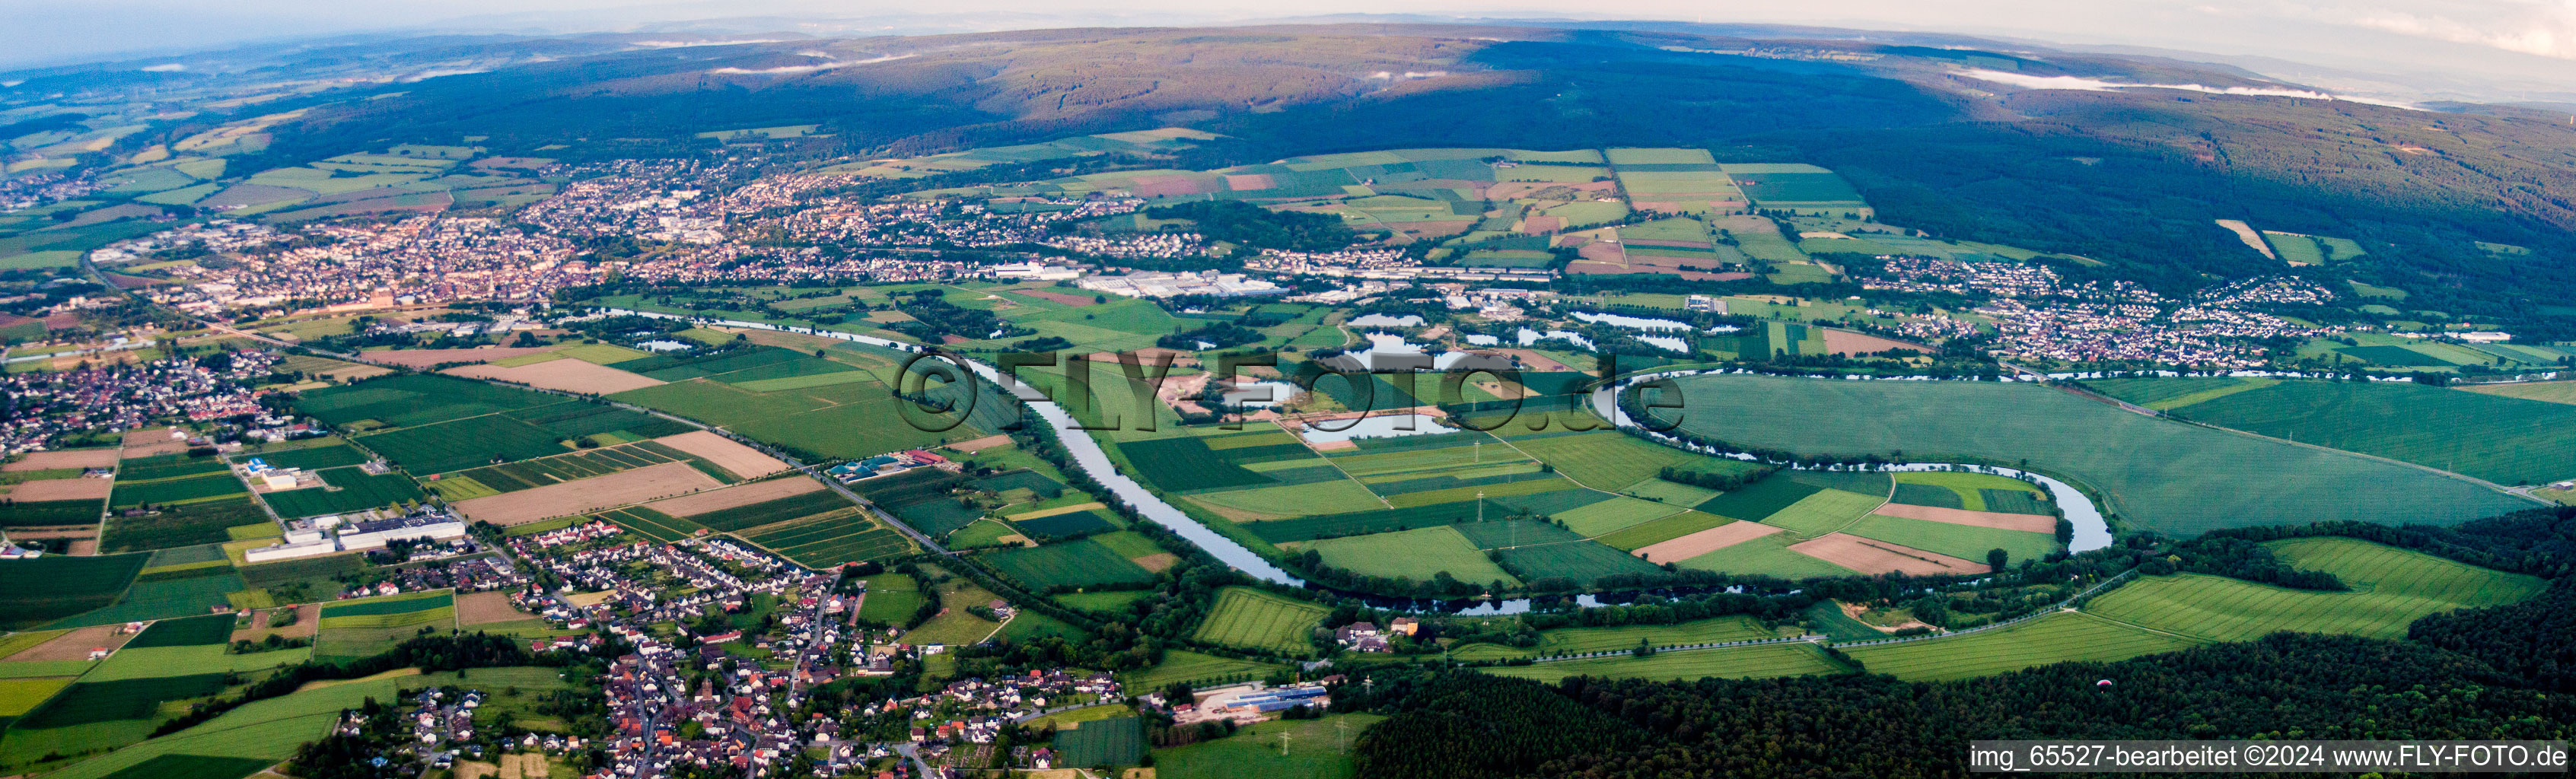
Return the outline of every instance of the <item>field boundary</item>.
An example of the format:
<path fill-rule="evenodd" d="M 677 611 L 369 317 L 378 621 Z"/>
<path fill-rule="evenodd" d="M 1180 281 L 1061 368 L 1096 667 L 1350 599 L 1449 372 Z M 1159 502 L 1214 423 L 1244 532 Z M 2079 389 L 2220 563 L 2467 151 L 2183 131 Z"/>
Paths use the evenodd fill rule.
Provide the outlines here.
<path fill-rule="evenodd" d="M 2092 586 L 2052 606 L 2018 617 L 1959 630 L 1934 633 L 1918 636 L 1898 637 L 1855 642 L 1830 644 L 1833 648 L 1873 646 L 1934 640 L 1983 632 L 2018 624 L 2052 614 L 2064 612 L 2076 612 L 2099 618 L 2072 605 L 2136 574 L 2137 569 L 2131 568 Z"/>

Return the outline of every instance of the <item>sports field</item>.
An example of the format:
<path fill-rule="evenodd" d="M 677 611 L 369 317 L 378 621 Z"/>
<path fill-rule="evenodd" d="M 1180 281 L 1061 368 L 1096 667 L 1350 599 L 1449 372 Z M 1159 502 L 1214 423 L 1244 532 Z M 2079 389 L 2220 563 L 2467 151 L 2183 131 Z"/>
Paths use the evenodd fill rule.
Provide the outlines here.
<path fill-rule="evenodd" d="M 868 587 L 859 612 L 860 618 L 884 623 L 899 624 L 915 612 L 928 598 L 919 591 L 917 582 L 910 576 L 897 573 L 888 573 L 866 578 Z"/>
<path fill-rule="evenodd" d="M 1270 779 L 1274 777 L 1296 777 L 1300 779 L 1353 779 L 1358 774 L 1353 755 L 1359 735 L 1384 718 L 1376 714 L 1348 713 L 1307 720 L 1267 720 L 1238 730 L 1232 737 L 1155 751 L 1157 779 Z"/>
<path fill-rule="evenodd" d="M 2316 450 L 2137 415 L 2051 388 L 2021 383 L 1973 382 L 1851 382 L 1744 375 L 1709 375 L 1679 378 L 1689 431 L 1730 442 L 1811 454 L 1883 454 L 1900 449 L 1907 459 L 1969 458 L 2010 464 L 2022 461 L 2087 483 L 2108 498 L 2109 508 L 2136 525 L 2179 535 L 2226 527 L 2336 520 L 2451 523 L 2528 507 L 2534 504 L 2458 479 L 2342 453 Z M 1704 504 L 1700 510 L 1728 514 Z"/>
<path fill-rule="evenodd" d="M 2534 577 L 2479 568 L 2426 554 L 2344 538 L 2310 538 L 2271 542 L 2264 545 L 2294 567 L 2333 573 L 2353 590 L 2349 592 L 2315 592 L 2285 589 L 2214 576 L 2191 574 L 2142 578 L 2094 600 L 2086 610 L 2107 619 L 2215 641 L 2243 641 L 2280 631 L 2339 633 L 2391 639 L 2403 637 L 2411 621 L 2447 610 L 2493 606 L 2520 601 L 2540 592 L 2546 581 Z"/>
<path fill-rule="evenodd" d="M 2576 475 L 2576 464 L 2566 454 L 2576 442 L 2576 406 L 2435 387 L 2407 382 L 2365 382 L 2293 380 L 2214 395 L 2206 390 L 2168 400 L 2167 413 L 2184 419 L 2312 444 L 2396 459 L 2460 473 L 2507 485 L 2540 484 Z M 2225 378 L 2174 378 L 2117 382 L 2153 381 L 2159 391 L 2172 384 L 2225 390 L 2248 386 L 2241 379 Z M 2128 400 L 2130 385 L 2102 380 L 2105 393 Z"/>
<path fill-rule="evenodd" d="M 1215 605 L 1192 636 L 1197 640 L 1247 649 L 1269 651 L 1290 655 L 1305 655 L 1314 651 L 1310 632 L 1319 625 L 1329 611 L 1323 607 L 1247 587 L 1228 587 L 1219 591 Z"/>
<path fill-rule="evenodd" d="M 1746 679 L 1842 673 L 1848 670 L 1825 655 L 1816 645 L 1807 643 L 1783 644 L 1658 653 L 1645 658 L 1615 657 L 1483 668 L 1488 673 L 1554 683 L 1573 676 L 1582 676 L 1660 680 L 1694 680 L 1707 677 Z"/>
<path fill-rule="evenodd" d="M 2056 613 L 2011 626 L 1958 637 L 1851 648 L 1844 651 L 1863 664 L 1868 672 L 1888 674 L 1911 681 L 1932 681 L 1978 677 L 2056 663 L 2082 661 L 2104 662 L 2189 648 L 2199 641 L 2136 628 L 2083 613 Z"/>

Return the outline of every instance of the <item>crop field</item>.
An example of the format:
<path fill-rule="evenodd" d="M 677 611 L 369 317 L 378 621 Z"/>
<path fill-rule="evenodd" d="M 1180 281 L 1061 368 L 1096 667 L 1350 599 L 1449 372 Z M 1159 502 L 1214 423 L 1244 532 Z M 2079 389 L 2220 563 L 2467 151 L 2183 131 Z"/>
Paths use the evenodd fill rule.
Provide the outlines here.
<path fill-rule="evenodd" d="M 661 542 L 670 542 L 694 535 L 700 530 L 706 530 L 706 524 L 700 524 L 649 509 L 645 506 L 626 506 L 626 509 L 609 509 L 597 516 L 644 537 Z M 519 527 L 528 527 L 527 523 Z"/>
<path fill-rule="evenodd" d="M 689 520 L 721 532 L 742 530 L 854 507 L 844 498 L 831 490 L 821 490 L 768 501 L 688 516 Z"/>
<path fill-rule="evenodd" d="M 1116 519 L 1104 509 L 1093 509 L 1083 511 L 1056 513 L 1034 518 L 1012 518 L 1010 525 L 1028 537 L 1042 541 L 1116 528 L 1120 526 Z"/>
<path fill-rule="evenodd" d="M 318 472 L 329 489 L 309 488 L 260 495 L 273 510 L 286 517 L 302 517 L 355 511 L 421 500 L 424 496 L 409 478 L 399 473 L 368 475 L 358 468 L 340 467 Z"/>
<path fill-rule="evenodd" d="M 1657 647 L 1665 647 L 1775 638 L 1778 634 L 1751 617 L 1727 616 L 1674 624 L 1560 628 L 1540 631 L 1538 646 L 1525 648 L 1488 644 L 1466 644 L 1453 651 L 1453 656 L 1470 660 L 1553 656 L 1634 649 L 1641 640 Z"/>
<path fill-rule="evenodd" d="M 1053 745 L 1065 766 L 1124 766 L 1137 764 L 1148 750 L 1141 719 L 1129 716 L 1068 725 L 1055 733 Z"/>
<path fill-rule="evenodd" d="M 117 465 L 119 480 L 123 482 L 147 482 L 221 472 L 228 466 L 221 459 L 213 457 L 190 457 L 183 454 L 171 454 L 125 460 Z"/>
<path fill-rule="evenodd" d="M 110 502 L 111 509 L 146 505 L 162 505 L 197 501 L 245 493 L 247 489 L 238 478 L 229 473 L 217 472 L 145 482 L 121 481 L 116 483 Z"/>
<path fill-rule="evenodd" d="M 2054 534 L 1982 527 L 1869 514 L 1841 532 L 1982 563 L 1991 549 L 2004 549 L 2013 563 L 2026 560 L 2036 560 L 2059 548 Z"/>
<path fill-rule="evenodd" d="M 1853 648 L 1844 651 L 1863 664 L 1867 672 L 1888 674 L 1910 681 L 1937 681 L 1985 676 L 2063 662 L 2108 662 L 2189 648 L 2198 642 L 2115 623 L 2086 613 L 2056 613 L 2007 627 L 1956 637 Z"/>
<path fill-rule="evenodd" d="M 1684 512 L 1686 508 L 1635 498 L 1619 497 L 1574 508 L 1554 514 L 1552 518 L 1563 522 L 1567 529 L 1586 537 L 1606 535 L 1634 526 Z"/>
<path fill-rule="evenodd" d="M 0 727 L 40 706 L 71 684 L 72 679 L 66 677 L 0 678 Z"/>
<path fill-rule="evenodd" d="M 135 554 L 86 557 L 49 555 L 33 560 L 21 560 L 0 568 L 0 626 L 23 626 L 68 617 L 102 607 L 116 600 L 143 567 L 148 555 Z"/>
<path fill-rule="evenodd" d="M 1940 471 L 1894 472 L 1896 498 L 1890 502 L 1978 511 L 2004 511 L 2039 514 L 2048 513 L 2034 484 L 1993 474 Z"/>
<path fill-rule="evenodd" d="M 1638 549 L 1685 536 L 1735 521 L 1718 515 L 1693 510 L 1677 513 L 1655 520 L 1635 525 L 1598 538 L 1600 542 L 1619 549 L 1632 552 Z"/>
<path fill-rule="evenodd" d="M 1659 680 L 1694 680 L 1704 678 L 1761 679 L 1789 676 L 1838 674 L 1850 670 L 1829 658 L 1813 644 L 1794 643 L 1695 651 L 1659 653 L 1646 658 L 1616 657 L 1484 668 L 1487 673 L 1554 683 L 1573 676 Z"/>
<path fill-rule="evenodd" d="M 1308 543 L 1305 547 L 1319 552 L 1325 564 L 1365 575 L 1388 577 L 1406 576 L 1416 581 L 1429 581 L 1442 571 L 1461 581 L 1475 583 L 1502 581 L 1510 585 L 1519 581 L 1489 559 L 1455 529 L 1444 525 L 1396 532 L 1320 540 Z"/>
<path fill-rule="evenodd" d="M 443 473 L 490 464 L 496 461 L 521 460 L 566 452 L 562 436 L 503 414 L 488 414 L 357 437 L 355 441 L 409 471 L 419 474 Z"/>
<path fill-rule="evenodd" d="M 2271 442 L 2134 414 L 2049 388 L 2019 383 L 1969 382 L 1839 382 L 1746 375 L 1712 375 L 1680 378 L 1690 431 L 1730 442 L 1812 454 L 1869 454 L 1901 449 L 1909 459 L 1973 458 L 2008 463 L 2023 461 L 2081 480 L 2109 498 L 2108 509 L 2140 527 L 2181 535 L 2226 527 L 2336 520 L 2451 523 L 2527 507 L 2533 504 L 2466 481 L 2346 454 Z M 1729 515 L 1716 505 L 1745 490 L 1703 504 L 1702 510 Z M 2120 448 L 2095 446 L 2101 440 L 2122 440 Z"/>
<path fill-rule="evenodd" d="M 217 498 L 184 504 L 155 506 L 157 513 L 138 517 L 117 516 L 107 520 L 101 539 L 101 550 L 107 552 L 131 551 L 219 543 L 230 539 L 228 528 L 267 521 L 268 516 L 246 495 Z"/>
<path fill-rule="evenodd" d="M 2565 454 L 2576 433 L 2576 407 L 2402 382 L 2348 382 L 2303 380 L 2288 381 L 2174 405 L 2167 413 L 2193 421 L 2425 465 L 2509 485 L 2546 483 L 2576 474 Z M 2232 379 L 2165 379 L 2205 386 L 2245 386 Z"/>
<path fill-rule="evenodd" d="M 1749 485 L 1723 493 L 1693 508 L 1699 511 L 1728 517 L 1758 521 L 1791 506 L 1823 489 L 1800 483 L 1782 475 L 1776 474 Z"/>
<path fill-rule="evenodd" d="M 1329 613 L 1324 607 L 1245 587 L 1227 587 L 1219 591 L 1215 605 L 1193 635 L 1196 640 L 1254 650 L 1270 651 L 1293 656 L 1309 654 L 1313 648 L 1310 634 Z"/>
<path fill-rule="evenodd" d="M 1119 678 L 1128 688 L 1141 691 L 1158 691 L 1173 683 L 1188 682 L 1198 683 L 1222 679 L 1260 679 L 1285 667 L 1276 664 L 1214 656 L 1177 649 L 1166 651 L 1162 662 L 1148 669 L 1122 673 Z"/>
<path fill-rule="evenodd" d="M 772 526 L 757 534 L 744 535 L 745 539 L 808 567 L 823 568 L 850 562 L 873 560 L 882 561 L 909 554 L 913 548 L 910 541 L 900 533 L 878 523 L 859 508 L 851 507 L 826 513 L 808 520 Z"/>
<path fill-rule="evenodd" d="M 1568 578 L 1580 586 L 1588 586 L 1598 578 L 1618 574 L 1651 574 L 1660 571 L 1657 565 L 1595 541 L 1578 541 L 1502 549 L 1500 565 L 1525 582 L 1554 577 Z"/>
<path fill-rule="evenodd" d="M 310 470 L 360 464 L 369 460 L 368 454 L 341 443 L 282 451 L 258 453 L 237 457 L 236 460 L 261 459 L 273 468 L 299 468 Z"/>
<path fill-rule="evenodd" d="M 485 497 L 681 459 L 640 444 L 609 447 L 549 456 L 443 474 L 439 480 L 428 483 L 431 489 L 451 501 Z"/>
<path fill-rule="evenodd" d="M 813 456 L 809 459 L 847 459 L 974 438 L 985 434 L 969 423 L 941 433 L 925 432 L 904 421 L 891 390 L 877 381 L 854 381 L 756 392 L 749 386 L 724 383 L 717 379 L 692 379 L 618 393 L 609 397 L 694 419 Z"/>
<path fill-rule="evenodd" d="M 2086 610 L 2105 618 L 2216 641 L 2243 641 L 2280 631 L 2354 634 L 2374 638 L 2401 638 L 2412 621 L 2437 612 L 2514 603 L 2538 593 L 2545 584 L 2539 578 L 2478 568 L 2434 556 L 2349 539 L 2312 537 L 2265 544 L 2293 566 L 2333 573 L 2354 592 L 2299 591 L 2198 574 L 2142 578 L 2095 600 Z"/>
<path fill-rule="evenodd" d="M 302 393 L 295 410 L 337 428 L 370 420 L 381 426 L 414 426 L 561 402 L 558 397 L 471 380 L 430 374 L 410 374 L 386 376 Z"/>
<path fill-rule="evenodd" d="M 1884 496 L 1849 492 L 1838 489 L 1822 489 L 1761 519 L 1763 523 L 1782 527 L 1800 535 L 1810 537 L 1838 530 L 1872 511 L 1885 502 Z"/>
<path fill-rule="evenodd" d="M 1783 532 L 1750 539 L 1679 561 L 1677 565 L 1683 568 L 1741 574 L 1762 574 L 1793 580 L 1801 578 L 1851 576 L 1857 572 L 1837 564 L 1801 553 L 1791 548 L 1799 540 L 1789 533 Z"/>
<path fill-rule="evenodd" d="M 694 429 L 687 424 L 597 402 L 575 400 L 559 402 L 506 412 L 505 415 L 531 424 L 567 439 L 589 438 L 604 444 L 614 441 L 635 441 L 688 432 Z M 598 392 L 598 387 L 585 390 Z"/>
<path fill-rule="evenodd" d="M 158 620 L 125 644 L 126 649 L 140 649 L 156 647 L 175 647 L 224 644 L 232 631 L 233 619 L 228 615 L 207 615 L 194 617 Z"/>
<path fill-rule="evenodd" d="M 65 501 L 36 501 L 0 503 L 0 527 L 36 527 L 62 525 L 94 524 L 99 521 L 105 502 L 97 500 L 69 500 Z"/>
<path fill-rule="evenodd" d="M 977 561 L 1023 585 L 1040 591 L 1151 583 L 1155 575 L 1093 540 L 1082 540 L 1030 548 L 1018 548 L 978 554 Z"/>
<path fill-rule="evenodd" d="M 440 591 L 426 594 L 409 594 L 368 599 L 342 601 L 325 605 L 320 613 L 319 627 L 326 632 L 339 629 L 368 629 L 409 628 L 432 624 L 453 627 L 455 614 L 453 594 Z"/>

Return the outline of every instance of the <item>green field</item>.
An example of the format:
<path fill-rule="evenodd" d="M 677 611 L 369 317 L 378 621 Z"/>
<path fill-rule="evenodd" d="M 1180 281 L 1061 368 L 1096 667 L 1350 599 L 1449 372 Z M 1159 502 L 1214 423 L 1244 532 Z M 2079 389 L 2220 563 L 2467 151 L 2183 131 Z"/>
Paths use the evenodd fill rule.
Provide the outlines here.
<path fill-rule="evenodd" d="M 113 552 L 201 545 L 231 540 L 230 528 L 267 521 L 269 517 L 247 494 L 224 496 L 187 503 L 153 506 L 155 513 L 136 517 L 117 516 L 107 520 L 101 538 L 101 550 Z"/>
<path fill-rule="evenodd" d="M 238 478 L 229 473 L 218 472 L 145 482 L 119 481 L 114 487 L 110 502 L 110 508 L 123 508 L 144 505 L 160 505 L 191 502 L 246 493 L 247 489 Z"/>
<path fill-rule="evenodd" d="M 2008 555 L 2008 565 L 2027 560 L 2036 560 L 2060 548 L 2053 534 L 1981 527 L 1914 519 L 1870 515 L 1844 529 L 1846 533 L 1977 562 L 1985 561 L 1990 550 L 2002 548 Z"/>
<path fill-rule="evenodd" d="M 1686 511 L 1671 516 L 1637 525 L 1599 538 L 1598 541 L 1623 551 L 1630 551 L 1719 526 L 1736 520 L 1700 511 Z"/>
<path fill-rule="evenodd" d="M 1511 585 L 1519 582 L 1481 553 L 1455 528 L 1439 526 L 1404 531 L 1312 541 L 1306 546 L 1319 552 L 1325 564 L 1364 575 L 1386 577 L 1408 577 L 1417 582 L 1429 581 L 1442 571 L 1461 581 L 1480 584 L 1498 581 Z"/>
<path fill-rule="evenodd" d="M 1310 634 L 1329 612 L 1324 607 L 1247 587 L 1228 587 L 1220 590 L 1215 604 L 1193 635 L 1196 640 L 1247 649 L 1269 651 L 1293 656 L 1312 653 L 1313 644 Z"/>
<path fill-rule="evenodd" d="M 0 567 L 0 626 L 15 627 L 39 624 L 76 615 L 111 604 L 124 592 L 144 565 L 149 555 L 130 554 L 87 557 L 49 555 L 33 560 L 22 560 Z"/>
<path fill-rule="evenodd" d="M 1348 713 L 1307 720 L 1268 720 L 1240 729 L 1230 737 L 1155 752 L 1157 779 L 1270 779 L 1281 776 L 1302 779 L 1352 779 L 1358 775 L 1352 754 L 1359 735 L 1384 718 L 1376 714 Z M 1283 750 L 1281 735 L 1287 736 Z"/>
<path fill-rule="evenodd" d="M 804 565 L 820 568 L 851 562 L 888 559 L 908 554 L 913 548 L 910 541 L 900 533 L 879 523 L 862 510 L 848 509 L 828 512 L 811 519 L 771 526 L 755 534 L 744 534 L 743 538 Z"/>
<path fill-rule="evenodd" d="M 2316 450 L 2137 415 L 2046 387 L 2020 383 L 1972 382 L 1842 382 L 1745 375 L 1709 375 L 1680 378 L 1689 431 L 1734 443 L 1812 454 L 1881 454 L 1900 449 L 1907 459 L 1934 460 L 1964 457 L 2007 464 L 2022 462 L 2084 483 L 2108 498 L 2108 508 L 2133 525 L 2170 533 L 2193 533 L 2215 528 L 2335 520 L 2451 523 L 2528 507 L 2533 504 L 2465 481 L 2347 454 Z M 2097 446 L 2103 440 L 2120 440 L 2119 447 Z M 1705 503 L 1702 510 L 1735 516 Z"/>
<path fill-rule="evenodd" d="M 2540 484 L 2576 476 L 2576 465 L 2565 453 L 2576 444 L 2576 406 L 2461 391 L 2406 382 L 2351 382 L 2304 380 L 2284 381 L 2216 396 L 2187 395 L 2167 412 L 2184 419 L 2312 444 L 2396 459 L 2510 485 Z M 2234 379 L 2158 379 L 2202 387 L 2233 388 L 2247 386 Z M 2126 385 L 2113 385 L 2104 391 L 2122 399 Z"/>
<path fill-rule="evenodd" d="M 1888 674 L 1911 681 L 1935 681 L 1991 675 L 2042 665 L 2081 661 L 2106 662 L 2183 649 L 2200 643 L 2190 639 L 2152 632 L 2082 613 L 2053 613 L 2020 624 L 1962 636 L 1855 648 L 1845 650 L 1871 673 Z"/>
<path fill-rule="evenodd" d="M 1544 584 L 1546 579 L 1559 578 L 1570 580 L 1576 588 L 1587 588 L 1602 577 L 1620 574 L 1652 575 L 1660 571 L 1657 566 L 1620 550 L 1588 540 L 1575 540 L 1558 543 L 1523 546 L 1502 550 L 1500 563 L 1508 571 L 1523 581 Z"/>
<path fill-rule="evenodd" d="M 1129 716 L 1069 724 L 1056 732 L 1053 743 L 1062 765 L 1087 767 L 1135 765 L 1146 753 L 1148 747 L 1140 718 Z"/>
<path fill-rule="evenodd" d="M 1170 684 L 1184 682 L 1202 683 L 1220 679 L 1232 680 L 1259 679 L 1287 667 L 1275 664 L 1221 657 L 1175 649 L 1166 651 L 1162 662 L 1148 669 L 1124 673 L 1120 677 L 1125 685 L 1139 694 L 1160 690 Z"/>
<path fill-rule="evenodd" d="M 1746 679 L 1841 673 L 1848 670 L 1825 655 L 1817 645 L 1806 643 L 1784 644 L 1659 653 L 1646 658 L 1614 657 L 1484 668 L 1487 673 L 1554 683 L 1573 676 L 1632 678 L 1655 680 L 1694 680 L 1708 677 Z"/>
<path fill-rule="evenodd" d="M 1154 575 L 1096 541 L 1081 538 L 1075 541 L 1030 548 L 1016 548 L 978 554 L 975 560 L 1021 584 L 1041 591 L 1144 584 L 1154 581 Z"/>
<path fill-rule="evenodd" d="M 1539 645 L 1524 648 L 1485 643 L 1460 645 L 1450 653 L 1453 658 L 1469 661 L 1554 656 L 1635 649 L 1641 640 L 1659 647 L 1775 638 L 1778 634 L 1751 617 L 1728 616 L 1675 624 L 1559 628 L 1539 632 Z"/>
<path fill-rule="evenodd" d="M 261 761 L 263 765 L 289 759 L 300 744 L 321 738 L 343 710 L 360 707 L 369 697 L 381 702 L 399 699 L 392 679 L 347 682 L 295 692 L 286 696 L 249 703 L 193 727 L 77 764 L 51 775 L 68 779 L 121 779 L 159 776 L 153 768 L 171 766 L 164 756 L 197 756 Z M 181 757 L 180 767 L 198 762 Z"/>
<path fill-rule="evenodd" d="M 309 488 L 260 495 L 274 511 L 284 517 L 302 517 L 349 512 L 420 501 L 424 496 L 412 480 L 400 473 L 370 475 L 357 468 L 342 467 L 319 471 L 326 488 Z"/>
<path fill-rule="evenodd" d="M 2390 639 L 2404 637 L 2408 625 L 2422 616 L 2454 609 L 2494 606 L 2519 601 L 2538 593 L 2546 584 L 2539 578 L 2478 568 L 2431 555 L 2344 538 L 2307 538 L 2271 542 L 2264 545 L 2294 567 L 2334 573 L 2352 592 L 2309 592 L 2196 574 L 2141 578 L 2094 600 L 2086 610 L 2105 618 L 2215 641 L 2244 641 L 2277 631 L 2340 633 Z"/>
<path fill-rule="evenodd" d="M 370 421 L 381 426 L 400 427 L 422 425 L 560 402 L 555 396 L 488 383 L 433 374 L 402 374 L 383 376 L 359 382 L 313 390 L 302 394 L 296 402 L 296 411 L 337 427 Z"/>
<path fill-rule="evenodd" d="M 1885 503 L 1885 496 L 1844 491 L 1839 489 L 1824 489 L 1807 496 L 1795 503 L 1760 519 L 1765 524 L 1783 527 L 1803 537 L 1813 537 L 1840 530 Z"/>
<path fill-rule="evenodd" d="M 912 615 L 929 597 L 919 591 L 917 582 L 907 574 L 887 573 L 867 578 L 868 587 L 859 611 L 860 618 L 883 623 L 899 624 Z"/>

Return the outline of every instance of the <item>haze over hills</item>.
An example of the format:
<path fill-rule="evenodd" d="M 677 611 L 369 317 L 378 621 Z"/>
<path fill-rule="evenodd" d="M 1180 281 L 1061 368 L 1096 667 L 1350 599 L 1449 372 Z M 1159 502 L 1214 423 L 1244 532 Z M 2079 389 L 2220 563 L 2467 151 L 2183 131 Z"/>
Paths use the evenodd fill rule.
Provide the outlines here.
<path fill-rule="evenodd" d="M 663 34 L 450 37 L 212 53 L 177 60 L 182 69 L 59 68 L 19 73 L 3 98 L 19 105 L 66 90 L 97 97 L 209 86 L 296 85 L 237 114 L 301 111 L 268 129 L 273 141 L 238 170 L 288 166 L 393 142 L 475 143 L 520 153 L 582 141 L 549 157 L 688 147 L 692 134 L 735 127 L 822 124 L 824 134 L 800 147 L 812 158 L 894 156 L 1178 125 L 1224 135 L 1182 161 L 1207 168 L 1316 153 L 1428 144 L 1534 148 L 1703 145 L 1748 159 L 1798 159 L 1842 171 L 1891 222 L 1951 237 L 2009 243 L 2097 259 L 2109 268 L 2073 268 L 2179 292 L 2275 266 L 2213 222 L 2240 218 L 2295 232 L 2352 237 L 2370 248 L 2369 262 L 2341 269 L 2360 281 L 2412 291 L 2419 302 L 2518 320 L 2518 332 L 2562 332 L 2569 324 L 2536 308 L 2576 294 L 2564 265 L 2576 219 L 2576 130 L 2549 114 L 2503 107 L 2441 112 L 2333 99 L 2244 69 L 2135 54 L 2067 52 L 1945 35 L 1835 33 L 1835 38 L 1754 38 L 1651 30 L 1441 25 L 1301 25 L 1256 27 L 1082 29 L 786 41 L 755 33 L 677 41 Z M 225 117 L 209 113 L 124 137 L 102 154 L 126 153 L 217 126 Z M 2482 251 L 2477 241 L 2534 249 L 2525 255 Z M 2127 89 L 2119 85 L 2188 85 L 2190 89 Z"/>

